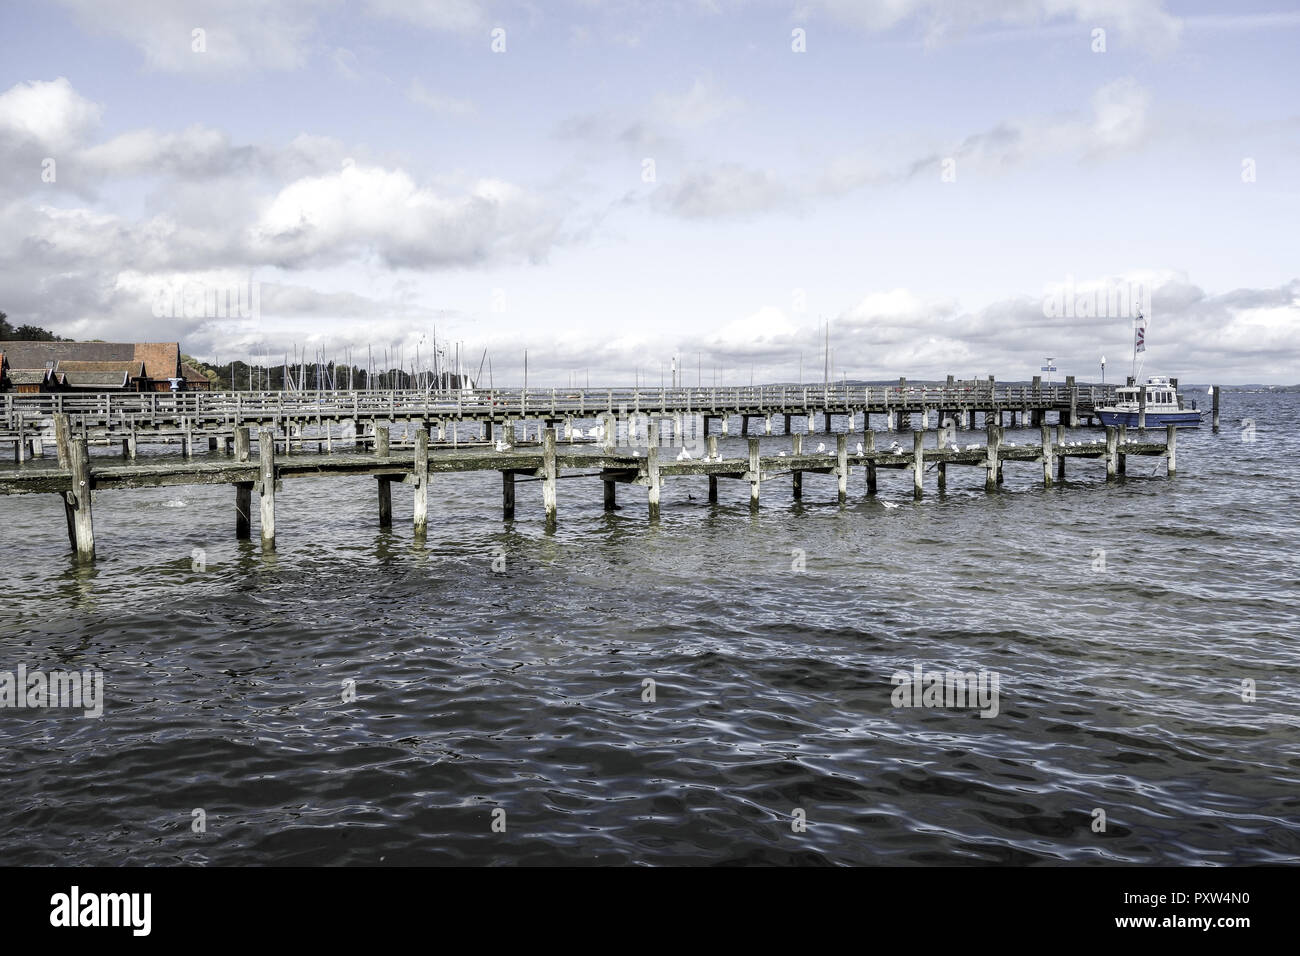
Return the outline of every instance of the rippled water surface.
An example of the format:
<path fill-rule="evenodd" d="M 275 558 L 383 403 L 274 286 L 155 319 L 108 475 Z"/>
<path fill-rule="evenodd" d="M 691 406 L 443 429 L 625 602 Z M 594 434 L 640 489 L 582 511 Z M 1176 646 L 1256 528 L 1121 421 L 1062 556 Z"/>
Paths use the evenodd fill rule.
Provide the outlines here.
<path fill-rule="evenodd" d="M 278 500 L 278 554 L 233 539 L 233 490 L 225 486 L 98 492 L 94 509 L 100 561 L 90 572 L 72 568 L 58 499 L 51 495 L 0 497 L 0 669 L 102 669 L 107 689 L 102 719 L 60 711 L 0 710 L 0 862 L 9 864 L 1070 863 L 1222 864 L 1300 860 L 1300 560 L 1300 396 L 1225 393 L 1224 429 L 1180 432 L 1180 474 L 1167 481 L 1162 459 L 1130 458 L 1127 479 L 1106 485 L 1101 462 L 1072 462 L 1066 484 L 1043 491 L 1037 465 L 1008 463 L 1003 491 L 986 496 L 980 469 L 950 468 L 947 494 L 911 501 L 909 473 L 882 472 L 876 499 L 854 473 L 847 506 L 836 504 L 834 477 L 806 475 L 802 504 L 775 478 L 752 514 L 746 484 L 721 481 L 721 503 L 708 505 L 705 479 L 670 480 L 658 524 L 647 521 L 644 488 L 619 486 L 621 510 L 607 516 L 595 479 L 560 481 L 558 528 L 544 529 L 538 484 L 519 484 L 516 520 L 502 521 L 496 475 L 435 476 L 428 539 L 412 539 L 409 487 L 394 485 L 394 530 L 378 530 L 373 478 L 288 479 Z M 891 674 L 918 665 L 998 674 L 1000 711 L 893 708 Z M 1256 442 L 1242 441 L 1241 419 L 1256 421 Z M 194 809 L 206 812 L 206 834 L 192 831 Z M 506 833 L 492 831 L 496 809 L 505 810 Z M 791 827 L 797 809 L 807 814 L 806 833 Z"/>

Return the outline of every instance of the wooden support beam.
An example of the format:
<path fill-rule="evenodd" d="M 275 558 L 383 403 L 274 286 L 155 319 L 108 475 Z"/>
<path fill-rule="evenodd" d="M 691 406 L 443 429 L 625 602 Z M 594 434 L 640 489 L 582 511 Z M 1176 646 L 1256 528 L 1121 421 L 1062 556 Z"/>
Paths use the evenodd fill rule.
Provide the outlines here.
<path fill-rule="evenodd" d="M 1212 388 L 1212 431 L 1217 434 L 1220 429 L 1220 399 L 1221 387 L 1215 384 Z"/>
<path fill-rule="evenodd" d="M 413 530 L 418 537 L 427 533 L 428 517 L 429 455 L 430 433 L 423 425 L 416 429 L 413 480 L 414 485 L 413 498 Z"/>
<path fill-rule="evenodd" d="M 1119 425 L 1117 428 L 1117 471 L 1119 475 L 1126 475 L 1126 464 L 1127 456 L 1126 451 L 1128 439 L 1126 425 Z"/>
<path fill-rule="evenodd" d="M 263 428 L 259 433 L 259 459 L 260 525 L 262 547 L 264 551 L 274 551 L 276 546 L 275 509 L 276 474 L 274 439 L 274 432 Z"/>
<path fill-rule="evenodd" d="M 1167 470 L 1168 476 L 1172 478 L 1176 475 L 1177 466 L 1176 459 L 1176 447 L 1177 427 L 1174 425 L 1166 425 L 1166 448 Z"/>
<path fill-rule="evenodd" d="M 543 433 L 543 501 L 545 513 L 545 520 L 548 527 L 554 526 L 557 518 L 557 487 L 558 469 L 556 459 L 556 429 L 552 426 L 547 426 Z"/>
<path fill-rule="evenodd" d="M 708 492 L 708 499 L 709 503 L 716 504 L 718 500 L 718 483 L 716 475 L 709 475 Z M 708 436 L 707 441 L 707 456 L 709 460 L 715 460 L 718 456 L 718 441 L 717 436 Z"/>
<path fill-rule="evenodd" d="M 605 511 L 613 511 L 617 509 L 616 498 L 616 482 L 606 478 L 603 482 L 603 507 Z"/>
<path fill-rule="evenodd" d="M 1138 413 L 1138 428 L 1142 431 L 1146 431 L 1146 415 L 1147 391 L 1144 386 L 1139 386 L 1139 397 L 1138 402 L 1139 406 Z"/>
<path fill-rule="evenodd" d="M 946 415 L 941 410 L 936 437 L 936 447 L 941 450 L 947 448 L 947 440 L 950 426 L 955 428 L 951 413 Z M 936 463 L 937 481 L 937 487 L 941 493 L 946 491 L 946 462 L 940 461 Z"/>
<path fill-rule="evenodd" d="M 1113 426 L 1106 426 L 1105 433 L 1106 451 L 1105 455 L 1106 467 L 1106 477 L 1108 481 L 1116 479 L 1118 471 L 1118 430 Z"/>

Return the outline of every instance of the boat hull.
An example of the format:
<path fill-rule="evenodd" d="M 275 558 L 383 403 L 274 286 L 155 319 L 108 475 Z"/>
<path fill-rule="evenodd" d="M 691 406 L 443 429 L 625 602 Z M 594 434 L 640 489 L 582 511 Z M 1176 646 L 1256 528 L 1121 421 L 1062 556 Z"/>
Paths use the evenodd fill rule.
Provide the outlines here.
<path fill-rule="evenodd" d="M 1202 424 L 1202 417 L 1200 412 L 1192 410 L 1181 410 L 1174 412 L 1161 412 L 1147 411 L 1146 416 L 1146 427 L 1150 429 L 1173 425 L 1181 427 L 1195 427 Z M 1103 425 L 1137 427 L 1139 423 L 1139 414 L 1135 412 L 1124 412 L 1099 409 L 1097 413 Z"/>

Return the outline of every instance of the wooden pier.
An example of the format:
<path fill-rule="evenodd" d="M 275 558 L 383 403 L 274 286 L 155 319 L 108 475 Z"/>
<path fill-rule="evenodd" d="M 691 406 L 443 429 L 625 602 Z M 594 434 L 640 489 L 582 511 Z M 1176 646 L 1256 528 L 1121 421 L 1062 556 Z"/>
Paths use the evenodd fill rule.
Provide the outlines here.
<path fill-rule="evenodd" d="M 836 386 L 767 386 L 743 388 L 416 390 L 412 391 L 222 392 L 55 394 L 4 394 L 0 420 L 0 445 L 11 445 L 16 462 L 44 456 L 55 442 L 54 417 L 65 415 L 74 434 L 84 437 L 90 447 L 120 447 L 123 457 L 135 458 L 141 445 L 176 445 L 189 457 L 199 449 L 232 451 L 236 428 L 272 429 L 288 447 L 316 444 L 319 450 L 332 450 L 334 442 L 374 444 L 377 426 L 400 424 L 428 429 L 431 442 L 461 445 L 465 429 L 478 434 L 470 440 L 492 443 L 497 433 L 559 426 L 562 441 L 571 440 L 576 422 L 613 414 L 620 423 L 639 418 L 673 416 L 699 423 L 705 438 L 717 426 L 725 436 L 733 419 L 739 422 L 741 436 L 794 433 L 796 424 L 829 433 L 834 419 L 842 420 L 849 432 L 870 430 L 874 422 L 890 433 L 952 419 L 961 431 L 992 423 L 1034 427 L 1055 422 L 1073 427 L 1095 420 L 1095 409 L 1115 397 L 1115 386 L 1045 385 L 998 385 L 992 380 L 958 381 L 952 375 L 944 385 Z"/>
<path fill-rule="evenodd" d="M 459 448 L 432 448 L 428 428 L 417 427 L 410 449 L 394 449 L 389 425 L 376 425 L 372 451 L 277 455 L 277 442 L 289 449 L 293 444 L 271 430 L 235 426 L 230 453 L 199 458 L 128 462 L 89 455 L 86 435 L 75 433 L 67 415 L 59 412 L 53 419 L 58 462 L 0 470 L 0 494 L 50 493 L 62 496 L 70 544 L 78 561 L 94 560 L 93 498 L 96 490 L 226 483 L 235 489 L 235 536 L 251 537 L 253 494 L 258 495 L 260 538 L 265 551 L 276 548 L 275 502 L 285 480 L 342 476 L 371 476 L 377 483 L 379 525 L 391 525 L 391 491 L 393 483 L 412 486 L 414 534 L 425 535 L 429 521 L 430 491 L 435 476 L 474 471 L 496 471 L 501 475 L 503 516 L 514 518 L 518 480 L 540 480 L 544 521 L 553 526 L 558 516 L 557 482 L 562 478 L 588 478 L 602 481 L 604 508 L 615 509 L 618 484 L 645 486 L 650 519 L 659 517 L 661 488 L 668 479 L 706 478 L 709 502 L 716 502 L 719 479 L 749 483 L 751 507 L 758 508 L 763 485 L 789 476 L 794 497 L 802 497 L 804 473 L 835 475 L 839 503 L 847 501 L 853 469 L 865 472 L 865 494 L 876 494 L 879 469 L 910 471 L 914 498 L 924 496 L 926 472 L 935 471 L 938 491 L 946 491 L 949 467 L 966 466 L 983 470 L 985 491 L 997 492 L 1006 462 L 1039 465 L 1044 486 L 1065 479 L 1067 459 L 1102 460 L 1108 481 L 1123 475 L 1129 455 L 1165 457 L 1169 476 L 1176 474 L 1176 429 L 1168 426 L 1164 443 L 1130 439 L 1123 428 L 1106 428 L 1104 440 L 1068 441 L 1067 425 L 1040 425 L 1040 445 L 1006 443 L 1004 426 L 991 421 L 986 426 L 986 443 L 977 447 L 948 445 L 949 430 L 913 431 L 909 447 L 878 448 L 875 431 L 868 431 L 850 448 L 851 434 L 835 433 L 834 448 L 807 452 L 801 435 L 793 435 L 793 453 L 761 454 L 761 438 L 749 437 L 746 457 L 721 458 L 716 435 L 709 435 L 701 458 L 670 458 L 662 454 L 677 446 L 661 442 L 660 422 L 651 420 L 638 447 L 620 449 L 611 414 L 601 441 L 562 449 L 554 426 L 545 427 L 536 446 L 520 445 L 511 431 L 500 445 Z"/>

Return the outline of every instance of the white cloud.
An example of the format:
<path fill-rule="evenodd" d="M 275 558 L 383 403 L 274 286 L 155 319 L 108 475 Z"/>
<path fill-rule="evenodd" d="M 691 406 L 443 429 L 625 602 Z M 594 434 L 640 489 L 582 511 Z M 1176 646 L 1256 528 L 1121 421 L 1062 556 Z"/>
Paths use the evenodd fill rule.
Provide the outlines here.
<path fill-rule="evenodd" d="M 426 108 L 438 114 L 457 116 L 464 116 L 472 114 L 476 111 L 474 104 L 470 101 L 439 94 L 426 89 L 418 79 L 413 79 L 408 87 L 407 96 L 415 104 Z"/>
<path fill-rule="evenodd" d="M 64 76 L 51 81 L 34 81 L 16 84 L 0 95 L 0 140 L 20 145 L 26 142 L 46 150 L 55 151 L 68 148 L 79 142 L 99 123 L 101 106 L 82 97 Z"/>

